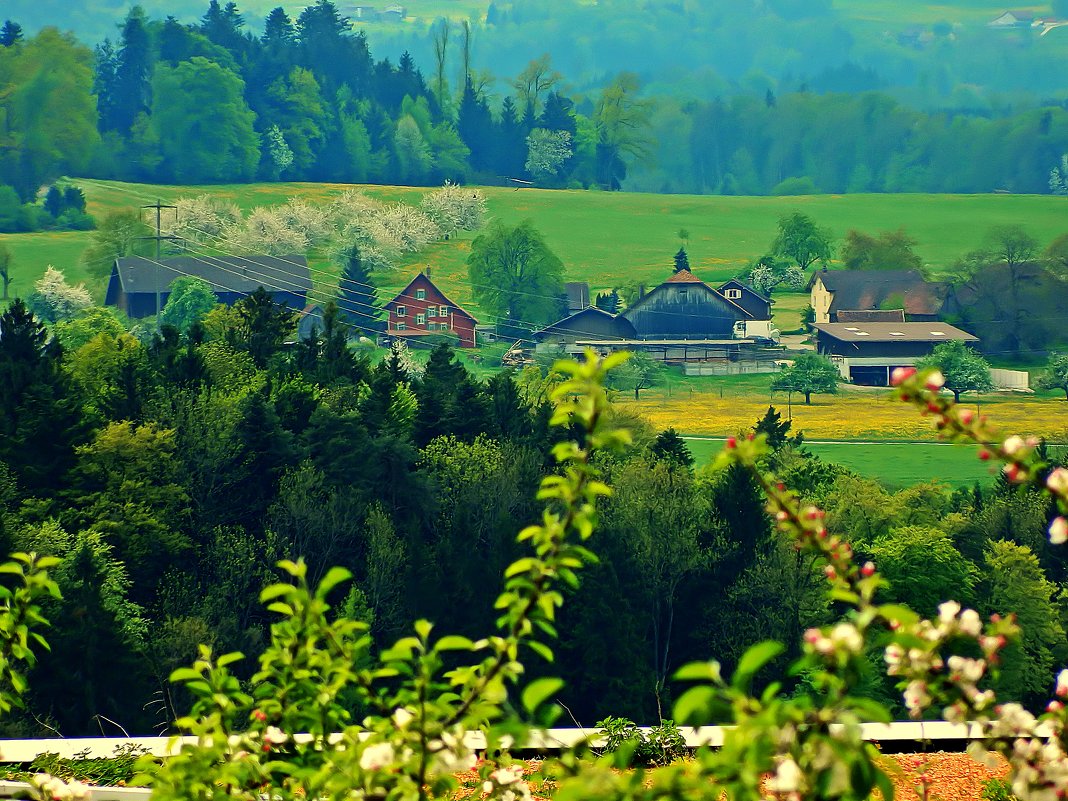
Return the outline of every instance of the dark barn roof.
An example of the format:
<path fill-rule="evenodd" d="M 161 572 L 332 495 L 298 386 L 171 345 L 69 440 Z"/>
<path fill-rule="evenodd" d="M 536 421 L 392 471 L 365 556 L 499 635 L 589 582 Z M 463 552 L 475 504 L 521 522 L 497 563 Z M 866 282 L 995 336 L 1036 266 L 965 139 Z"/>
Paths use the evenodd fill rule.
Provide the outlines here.
<path fill-rule="evenodd" d="M 634 327 L 629 320 L 621 315 L 613 315 L 595 306 L 590 306 L 533 333 L 533 338 L 539 341 L 555 336 L 567 338 L 587 338 L 594 339 L 604 337 L 611 339 L 629 339 L 637 336 Z"/>
<path fill-rule="evenodd" d="M 261 255 L 247 256 L 204 256 L 167 257 L 158 261 L 138 256 L 117 258 L 115 264 L 122 290 L 128 294 L 141 293 L 150 294 L 167 289 L 175 279 L 185 276 L 195 276 L 207 282 L 215 293 L 250 294 L 262 286 L 267 290 L 305 295 L 311 290 L 312 284 L 306 258 L 302 255 L 270 256 Z"/>
<path fill-rule="evenodd" d="M 831 309 L 833 313 L 842 310 L 876 310 L 882 304 L 898 295 L 903 299 L 905 313 L 911 315 L 936 315 L 941 309 L 948 286 L 941 282 L 927 282 L 920 272 L 909 270 L 822 270 L 814 274 L 809 285 L 818 277 L 826 289 L 834 294 Z"/>

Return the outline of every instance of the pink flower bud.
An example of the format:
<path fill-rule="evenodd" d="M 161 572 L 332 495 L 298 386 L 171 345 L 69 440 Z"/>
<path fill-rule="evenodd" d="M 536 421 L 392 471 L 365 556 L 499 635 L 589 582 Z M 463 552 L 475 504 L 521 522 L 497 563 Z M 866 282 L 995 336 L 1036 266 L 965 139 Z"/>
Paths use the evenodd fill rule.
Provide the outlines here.
<path fill-rule="evenodd" d="M 983 461 L 987 461 L 990 460 L 992 455 L 990 451 L 984 448 L 979 451 L 978 458 Z"/>
<path fill-rule="evenodd" d="M 828 579 L 833 581 L 837 578 L 837 574 L 835 568 L 831 565 L 827 565 L 824 569 L 824 573 Z"/>
<path fill-rule="evenodd" d="M 1006 454 L 1011 456 L 1017 454 L 1026 447 L 1025 441 L 1019 436 L 1014 435 L 1007 438 L 1002 445 L 1002 449 Z"/>
<path fill-rule="evenodd" d="M 1059 712 L 1064 708 L 1062 703 L 1058 701 L 1054 700 L 1047 705 L 1047 711 L 1053 713 Z"/>
<path fill-rule="evenodd" d="M 925 383 L 925 387 L 932 392 L 936 392 L 942 389 L 945 384 L 945 377 L 941 372 L 936 370 L 928 376 Z"/>
<path fill-rule="evenodd" d="M 962 408 L 958 410 L 958 418 L 961 423 L 965 425 L 971 424 L 975 418 L 975 414 L 970 409 Z"/>
<path fill-rule="evenodd" d="M 917 372 L 915 367 L 898 367 L 892 372 L 891 379 L 891 385 L 895 387 L 899 386 L 904 382 L 913 376 Z"/>
<path fill-rule="evenodd" d="M 1003 471 L 1007 479 L 1013 483 L 1020 483 L 1025 480 L 1026 474 L 1024 470 L 1014 463 L 1010 463 L 1003 466 Z"/>
<path fill-rule="evenodd" d="M 862 566 L 860 571 L 863 577 L 867 578 L 872 576 L 875 572 L 875 566 L 870 560 Z"/>
<path fill-rule="evenodd" d="M 729 449 L 735 449 L 737 446 L 737 439 L 733 436 L 729 436 L 726 441 L 726 447 Z"/>

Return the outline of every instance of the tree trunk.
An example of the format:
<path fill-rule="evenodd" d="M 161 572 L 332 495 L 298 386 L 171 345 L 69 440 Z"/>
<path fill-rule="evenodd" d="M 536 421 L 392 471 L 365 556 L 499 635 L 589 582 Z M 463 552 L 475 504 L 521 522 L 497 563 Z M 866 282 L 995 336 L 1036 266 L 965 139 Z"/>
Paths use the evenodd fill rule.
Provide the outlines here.
<path fill-rule="evenodd" d="M 960 390 L 952 389 L 951 390 L 954 395 L 954 403 L 955 403 L 959 404 L 960 400 Z"/>
<path fill-rule="evenodd" d="M 805 394 L 805 404 L 807 405 L 811 405 L 811 391 L 807 391 L 803 394 Z"/>
<path fill-rule="evenodd" d="M 639 387 L 635 386 L 634 392 L 635 400 L 639 400 Z"/>

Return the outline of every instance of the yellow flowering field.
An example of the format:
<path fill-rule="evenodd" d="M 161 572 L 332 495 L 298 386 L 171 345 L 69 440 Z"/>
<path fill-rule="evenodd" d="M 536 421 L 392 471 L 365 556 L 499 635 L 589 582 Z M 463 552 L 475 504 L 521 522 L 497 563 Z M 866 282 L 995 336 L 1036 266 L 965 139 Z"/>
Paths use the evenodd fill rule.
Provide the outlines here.
<path fill-rule="evenodd" d="M 794 430 L 802 430 L 809 439 L 937 439 L 931 423 L 915 409 L 899 401 L 889 389 L 870 392 L 849 392 L 836 396 L 814 395 L 810 406 L 805 406 L 803 397 L 794 393 L 792 408 Z M 618 403 L 641 413 L 659 430 L 671 427 L 682 433 L 715 436 L 729 435 L 752 426 L 765 412 L 770 402 L 787 417 L 787 396 L 781 393 L 721 393 L 714 391 L 688 391 L 675 386 L 670 393 L 662 388 L 643 392 L 640 401 L 619 397 Z M 1058 442 L 1068 441 L 1068 402 L 1049 398 L 1023 398 L 1015 396 L 983 396 L 978 405 L 980 413 L 986 414 L 999 429 L 1009 432 L 1043 436 Z M 967 399 L 967 406 L 975 408 L 975 399 Z"/>

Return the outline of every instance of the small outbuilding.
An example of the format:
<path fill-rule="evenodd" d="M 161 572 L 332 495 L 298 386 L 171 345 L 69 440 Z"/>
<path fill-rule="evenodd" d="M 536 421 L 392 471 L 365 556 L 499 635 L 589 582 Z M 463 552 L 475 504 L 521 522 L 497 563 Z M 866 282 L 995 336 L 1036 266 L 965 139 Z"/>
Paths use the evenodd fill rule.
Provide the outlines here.
<path fill-rule="evenodd" d="M 623 340 L 633 340 L 636 336 L 634 326 L 623 315 L 613 315 L 595 306 L 590 306 L 534 333 L 533 338 L 537 343 L 556 344 L 574 343 L 580 340 L 614 341 Z"/>
<path fill-rule="evenodd" d="M 829 357 L 835 363 L 844 379 L 860 385 L 873 386 L 889 386 L 891 374 L 895 368 L 914 365 L 917 361 L 930 354 L 938 344 L 951 341 L 962 341 L 970 344 L 979 342 L 977 337 L 953 326 L 940 322 L 859 322 L 855 323 L 816 323 L 818 352 Z"/>
<path fill-rule="evenodd" d="M 105 296 L 105 305 L 116 307 L 132 318 L 141 318 L 157 314 L 166 304 L 173 281 L 184 276 L 198 277 L 208 283 L 220 302 L 230 306 L 262 287 L 270 293 L 276 302 L 297 310 L 304 309 L 312 286 L 307 260 L 303 255 L 268 256 L 264 255 L 238 256 L 195 255 L 164 258 L 159 260 L 138 256 L 119 258 L 115 260 Z"/>

